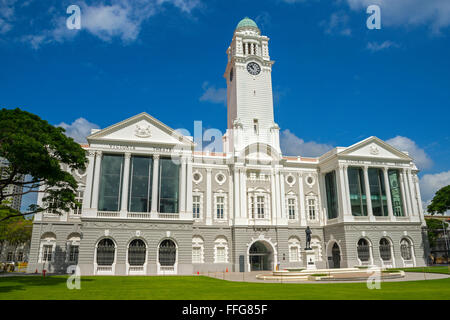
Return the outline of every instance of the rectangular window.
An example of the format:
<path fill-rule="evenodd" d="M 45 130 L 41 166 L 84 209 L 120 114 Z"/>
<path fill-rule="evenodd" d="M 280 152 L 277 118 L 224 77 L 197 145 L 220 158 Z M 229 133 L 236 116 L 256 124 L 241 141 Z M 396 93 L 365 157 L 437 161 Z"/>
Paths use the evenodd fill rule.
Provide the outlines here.
<path fill-rule="evenodd" d="M 309 218 L 310 220 L 314 220 L 316 219 L 315 206 L 315 200 L 313 199 L 308 199 L 308 208 Z"/>
<path fill-rule="evenodd" d="M 53 246 L 51 245 L 44 245 L 43 248 L 43 262 L 48 262 L 52 261 L 52 252 Z"/>
<path fill-rule="evenodd" d="M 391 196 L 392 200 L 392 204 L 394 216 L 405 216 L 403 208 L 402 196 L 400 184 L 400 174 L 399 170 L 394 169 L 390 169 L 389 171 L 388 169 L 388 174 Z"/>
<path fill-rule="evenodd" d="M 193 196 L 193 218 L 196 219 L 200 219 L 200 201 L 201 197 L 199 196 Z"/>
<path fill-rule="evenodd" d="M 79 246 L 75 245 L 70 245 L 69 258 L 69 262 L 78 263 Z"/>
<path fill-rule="evenodd" d="M 289 250 L 289 254 L 290 262 L 297 262 L 299 260 L 298 257 L 298 247 L 291 246 Z"/>
<path fill-rule="evenodd" d="M 226 262 L 225 255 L 225 248 L 223 247 L 217 247 L 217 262 L 220 263 L 224 263 Z"/>
<path fill-rule="evenodd" d="M 9 262 L 13 261 L 13 252 L 8 252 L 7 257 L 7 261 Z"/>
<path fill-rule="evenodd" d="M 265 206 L 265 200 L 263 196 L 258 196 L 257 199 L 257 218 L 260 219 L 264 219 L 265 217 L 264 204 Z"/>
<path fill-rule="evenodd" d="M 159 201 L 159 213 L 179 213 L 179 187 L 180 165 L 176 163 L 171 159 L 160 159 L 160 170 Z"/>
<path fill-rule="evenodd" d="M 333 171 L 326 174 L 325 177 L 326 190 L 327 202 L 328 215 L 328 219 L 334 219 L 338 217 L 338 202 L 337 198 L 336 179 L 336 175 L 335 171 Z"/>
<path fill-rule="evenodd" d="M 295 208 L 295 199 L 288 199 L 288 207 L 289 219 L 294 220 L 296 219 Z"/>
<path fill-rule="evenodd" d="M 83 193 L 82 191 L 77 191 L 75 200 L 78 202 L 78 203 L 75 208 L 73 212 L 73 214 L 77 215 L 81 215 L 82 211 Z"/>
<path fill-rule="evenodd" d="M 101 173 L 99 191 L 99 196 L 98 211 L 110 211 L 115 212 L 120 211 L 121 199 L 122 185 L 123 169 L 124 157 L 121 155 L 104 155 L 101 164 Z"/>
<path fill-rule="evenodd" d="M 216 207 L 217 214 L 217 219 L 224 219 L 224 197 L 218 197 L 217 196 L 216 201 L 217 209 Z"/>
<path fill-rule="evenodd" d="M 133 156 L 131 160 L 130 172 L 128 210 L 130 212 L 143 213 L 151 211 L 152 183 L 153 159 L 150 157 L 143 157 Z"/>
<path fill-rule="evenodd" d="M 23 252 L 19 252 L 17 256 L 17 261 L 19 262 L 23 262 Z"/>
<path fill-rule="evenodd" d="M 387 202 L 383 170 L 378 168 L 369 168 L 368 170 L 369 180 L 369 184 L 371 196 L 371 200 L 373 213 L 374 216 L 388 216 Z"/>
<path fill-rule="evenodd" d="M 364 173 L 362 168 L 350 167 L 348 169 L 348 179 L 350 195 L 351 208 L 353 216 L 367 216 L 368 214 L 367 209 L 367 205 L 365 189 Z"/>
<path fill-rule="evenodd" d="M 199 247 L 193 247 L 192 252 L 192 262 L 195 263 L 202 263 L 201 258 L 201 248 Z"/>
<path fill-rule="evenodd" d="M 257 136 L 259 133 L 259 124 L 257 119 L 254 119 L 253 123 L 254 127 L 254 132 Z"/>

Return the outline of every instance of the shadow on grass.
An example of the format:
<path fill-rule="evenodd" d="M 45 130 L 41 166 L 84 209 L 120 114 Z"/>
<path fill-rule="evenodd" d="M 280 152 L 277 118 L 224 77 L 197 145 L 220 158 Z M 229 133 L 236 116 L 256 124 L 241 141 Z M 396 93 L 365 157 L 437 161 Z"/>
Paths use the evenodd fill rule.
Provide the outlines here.
<path fill-rule="evenodd" d="M 15 276 L 13 277 L 6 277 L 0 279 L 0 294 L 8 293 L 15 291 L 24 291 L 32 287 L 40 287 L 65 286 L 68 278 L 68 276 L 49 276 L 45 277 L 39 276 Z M 94 281 L 90 279 L 82 279 L 83 282 Z M 1 285 L 5 283 L 9 285 Z"/>

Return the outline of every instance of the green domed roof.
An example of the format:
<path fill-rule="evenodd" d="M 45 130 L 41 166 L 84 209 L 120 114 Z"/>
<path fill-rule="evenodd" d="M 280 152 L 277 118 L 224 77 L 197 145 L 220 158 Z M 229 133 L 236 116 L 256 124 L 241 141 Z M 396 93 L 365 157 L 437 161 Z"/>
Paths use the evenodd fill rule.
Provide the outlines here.
<path fill-rule="evenodd" d="M 257 24 L 251 19 L 247 17 L 243 19 L 242 19 L 237 26 L 237 30 L 238 28 L 247 27 L 251 27 L 258 28 Z"/>

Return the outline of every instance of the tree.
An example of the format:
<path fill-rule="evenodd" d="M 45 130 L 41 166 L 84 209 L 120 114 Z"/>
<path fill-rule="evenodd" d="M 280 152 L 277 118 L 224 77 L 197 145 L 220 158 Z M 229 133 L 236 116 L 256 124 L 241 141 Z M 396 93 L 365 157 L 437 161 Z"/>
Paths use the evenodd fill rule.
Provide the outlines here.
<path fill-rule="evenodd" d="M 442 230 L 448 228 L 448 223 L 445 222 L 438 219 L 426 219 L 427 228 L 428 232 L 428 238 L 430 246 L 433 247 L 436 245 L 436 241 L 439 237 L 439 234 L 442 233 Z"/>
<path fill-rule="evenodd" d="M 7 159 L 7 164 L 0 177 L 0 205 L 13 196 L 34 193 L 44 193 L 43 206 L 31 205 L 27 212 L 16 212 L 12 210 L 0 219 L 0 222 L 15 217 L 38 213 L 50 208 L 55 213 L 60 214 L 74 208 L 79 204 L 75 199 L 76 191 L 78 186 L 76 180 L 71 174 L 70 170 L 85 170 L 87 161 L 85 150 L 71 138 L 65 136 L 63 128 L 52 126 L 46 121 L 31 113 L 17 109 L 12 110 L 2 109 L 0 113 L 0 158 Z M 19 191 L 11 192 L 10 184 L 19 187 Z M 32 178 L 25 180 L 25 176 Z"/>
<path fill-rule="evenodd" d="M 18 246 L 25 244 L 31 240 L 32 230 L 32 220 L 28 219 L 21 215 L 19 211 L 14 210 L 7 206 L 0 206 L 0 217 L 4 217 L 6 215 L 11 214 L 11 212 L 15 212 L 18 216 L 10 218 L 6 220 L 0 222 L 0 245 L 3 246 L 6 242 L 10 245 L 14 246 L 14 255 Z"/>
<path fill-rule="evenodd" d="M 443 214 L 449 210 L 450 210 L 450 185 L 449 185 L 445 187 L 444 187 L 438 191 L 436 193 L 430 204 L 427 209 L 427 210 L 431 215 L 438 214 Z"/>

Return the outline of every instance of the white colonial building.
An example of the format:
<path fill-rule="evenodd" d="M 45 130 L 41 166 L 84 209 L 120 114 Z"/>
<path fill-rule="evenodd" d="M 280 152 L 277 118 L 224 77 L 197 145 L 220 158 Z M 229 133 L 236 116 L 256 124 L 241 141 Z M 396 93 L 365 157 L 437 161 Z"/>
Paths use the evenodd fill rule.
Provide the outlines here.
<path fill-rule="evenodd" d="M 246 18 L 239 23 L 227 52 L 228 62 L 225 73 L 228 90 L 228 129 L 223 138 L 223 153 L 197 152 L 192 138 L 183 136 L 148 114 L 143 113 L 90 135 L 85 148 L 90 162 L 86 172 L 72 172 L 79 182 L 78 198 L 83 203 L 82 208 L 61 216 L 50 212 L 36 215 L 28 271 L 45 269 L 55 272 L 64 272 L 69 265 L 78 264 L 84 275 L 183 274 L 210 271 L 248 271 L 292 267 L 304 267 L 305 230 L 308 225 L 313 231 L 311 245 L 314 250 L 318 267 L 331 268 L 376 265 L 388 267 L 421 266 L 425 264 L 424 221 L 416 167 L 409 156 L 375 137 L 368 138 L 349 147 L 338 147 L 318 158 L 292 157 L 283 156 L 280 149 L 279 127 L 274 120 L 271 74 L 273 63 L 269 55 L 268 38 L 261 35 L 256 23 Z"/>

